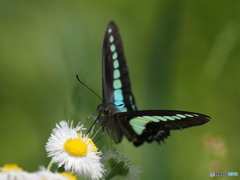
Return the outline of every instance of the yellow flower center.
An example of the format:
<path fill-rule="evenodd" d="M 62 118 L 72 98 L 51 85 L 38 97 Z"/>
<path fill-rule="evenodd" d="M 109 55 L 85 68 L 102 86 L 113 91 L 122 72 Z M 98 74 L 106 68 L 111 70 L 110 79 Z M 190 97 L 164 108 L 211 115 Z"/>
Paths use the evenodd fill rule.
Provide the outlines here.
<path fill-rule="evenodd" d="M 81 140 L 81 138 L 76 138 L 78 139 L 69 139 L 65 142 L 64 147 L 65 150 L 69 155 L 81 157 L 86 155 L 88 151 L 88 147 L 86 143 Z"/>
<path fill-rule="evenodd" d="M 1 171 L 4 172 L 11 170 L 18 171 L 22 171 L 22 167 L 21 169 L 18 165 L 14 164 L 5 164 L 2 169 Z"/>
<path fill-rule="evenodd" d="M 97 152 L 97 148 L 93 141 L 89 138 L 87 137 L 83 137 L 82 139 L 90 144 L 91 148 L 90 150 L 93 152 Z"/>
<path fill-rule="evenodd" d="M 64 172 L 60 173 L 60 174 L 65 177 L 69 180 L 77 180 L 77 177 L 73 174 L 69 172 Z"/>

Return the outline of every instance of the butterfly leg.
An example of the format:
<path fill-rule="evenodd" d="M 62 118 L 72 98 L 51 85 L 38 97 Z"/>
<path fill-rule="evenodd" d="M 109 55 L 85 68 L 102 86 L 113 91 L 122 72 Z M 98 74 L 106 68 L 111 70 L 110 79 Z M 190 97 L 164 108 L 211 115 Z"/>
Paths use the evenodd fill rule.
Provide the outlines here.
<path fill-rule="evenodd" d="M 103 127 L 100 127 L 93 136 L 92 139 L 98 134 L 100 130 L 103 130 Z M 91 134 L 93 134 L 93 131 L 91 131 Z M 102 134 L 103 136 L 104 132 L 104 130 Z M 93 129 L 93 128 L 92 127 L 92 129 Z"/>
<path fill-rule="evenodd" d="M 91 134 L 89 135 L 93 134 L 93 132 L 94 126 L 99 118 L 99 116 L 95 118 L 93 123 L 89 129 L 86 134 Z"/>
<path fill-rule="evenodd" d="M 90 119 L 96 120 L 97 119 L 97 115 L 96 117 L 92 112 L 87 118 L 83 124 L 85 126 Z"/>
<path fill-rule="evenodd" d="M 101 135 L 94 141 L 97 142 L 103 137 L 104 133 L 104 131 L 102 131 Z M 94 139 L 95 137 L 99 132 L 101 130 L 102 130 L 104 129 L 100 127 L 96 133 L 93 137 Z"/>

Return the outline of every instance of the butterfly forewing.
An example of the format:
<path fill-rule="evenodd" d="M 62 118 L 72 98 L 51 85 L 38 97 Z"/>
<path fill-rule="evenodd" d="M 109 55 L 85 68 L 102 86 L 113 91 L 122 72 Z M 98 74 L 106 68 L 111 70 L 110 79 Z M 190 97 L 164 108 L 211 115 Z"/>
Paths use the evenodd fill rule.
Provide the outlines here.
<path fill-rule="evenodd" d="M 134 98 L 131 91 L 131 87 L 125 58 L 123 50 L 121 38 L 119 34 L 118 29 L 114 22 L 110 22 L 107 27 L 105 34 L 103 45 L 103 58 L 102 65 L 103 75 L 102 79 L 103 83 L 103 97 L 104 103 L 110 103 L 114 104 L 117 109 L 121 112 L 134 111 L 137 109 L 135 103 Z"/>
<path fill-rule="evenodd" d="M 144 141 L 149 142 L 156 141 L 160 142 L 164 140 L 168 136 L 170 135 L 170 130 L 175 130 L 204 124 L 209 121 L 210 117 L 202 114 L 190 112 L 181 111 L 167 110 L 146 110 L 144 111 L 136 111 L 129 113 L 128 112 L 124 113 L 119 113 L 115 114 L 116 120 L 118 118 L 121 125 L 122 131 L 127 138 L 131 141 L 137 146 L 142 144 Z"/>

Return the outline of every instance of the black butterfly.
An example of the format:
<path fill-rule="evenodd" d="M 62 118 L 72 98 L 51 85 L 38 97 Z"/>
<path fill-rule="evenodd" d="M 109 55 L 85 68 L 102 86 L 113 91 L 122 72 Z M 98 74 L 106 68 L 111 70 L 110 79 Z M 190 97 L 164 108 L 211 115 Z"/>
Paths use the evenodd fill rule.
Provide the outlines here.
<path fill-rule="evenodd" d="M 170 110 L 142 110 L 138 111 L 135 102 L 131 89 L 127 66 L 123 50 L 121 38 L 117 27 L 114 22 L 110 22 L 107 27 L 105 34 L 103 45 L 102 76 L 103 103 L 98 106 L 98 111 L 99 115 L 98 120 L 102 127 L 106 129 L 115 143 L 120 143 L 122 139 L 123 135 L 137 147 L 146 141 L 150 142 L 154 141 L 161 142 L 170 135 L 170 130 L 174 130 L 181 129 L 193 126 L 201 125 L 209 121 L 210 117 L 202 114 L 190 112 Z"/>

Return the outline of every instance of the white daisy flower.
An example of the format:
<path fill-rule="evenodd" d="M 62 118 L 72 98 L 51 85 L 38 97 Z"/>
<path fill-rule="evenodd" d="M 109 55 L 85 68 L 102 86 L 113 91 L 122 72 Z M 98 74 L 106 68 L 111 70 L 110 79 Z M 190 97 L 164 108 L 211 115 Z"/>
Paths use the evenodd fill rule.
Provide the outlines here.
<path fill-rule="evenodd" d="M 32 174 L 22 170 L 22 168 L 21 168 L 15 164 L 5 164 L 4 166 L 0 168 L 0 179 L 3 180 L 41 180 L 41 178 L 36 175 Z"/>
<path fill-rule="evenodd" d="M 99 179 L 103 177 L 104 170 L 103 166 L 100 161 L 101 160 L 100 153 L 97 148 L 91 139 L 82 133 L 81 131 L 84 130 L 83 125 L 78 125 L 74 129 L 72 121 L 69 125 L 66 121 L 62 121 L 56 125 L 56 129 L 55 127 L 46 145 L 46 151 L 48 152 L 48 156 L 52 158 L 52 162 L 56 163 L 59 167 L 64 166 L 66 171 L 71 171 L 74 173 L 95 179 Z"/>
<path fill-rule="evenodd" d="M 38 176 L 45 180 L 77 180 L 77 177 L 71 173 L 65 172 L 60 173 L 56 172 L 54 173 L 48 170 L 43 167 L 41 167 L 39 171 L 35 173 Z"/>
<path fill-rule="evenodd" d="M 105 176 L 106 179 L 110 179 L 117 176 L 119 178 L 117 179 L 126 180 L 139 180 L 142 172 L 142 167 L 132 165 L 131 159 L 125 154 L 121 153 L 120 151 L 112 150 L 108 150 L 103 156 L 103 160 L 108 167 L 109 168 L 109 172 L 108 175 Z"/>

